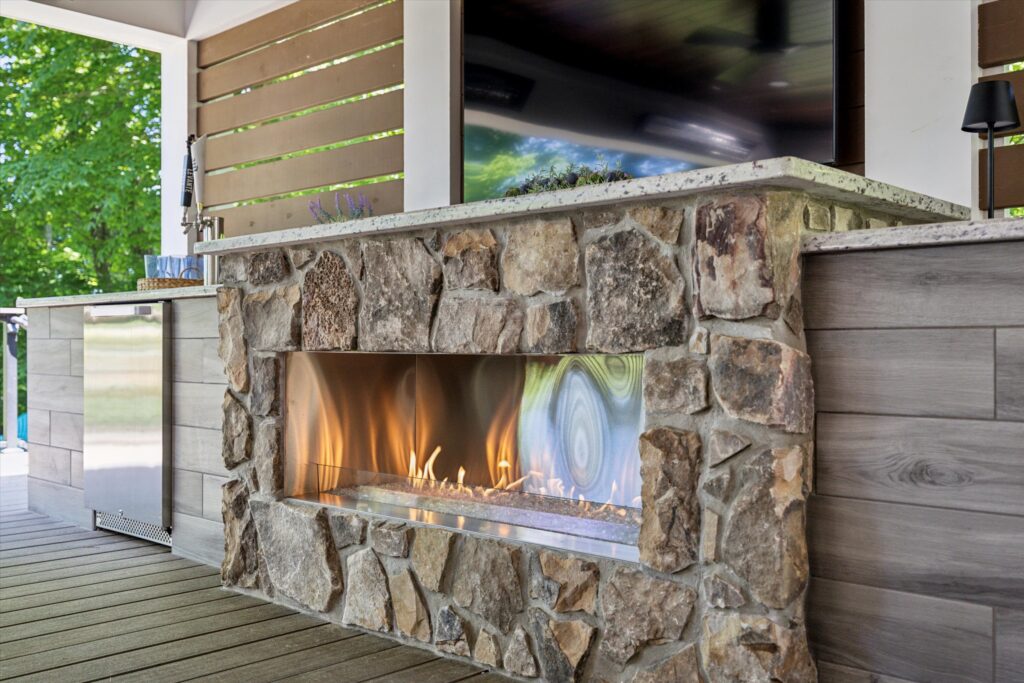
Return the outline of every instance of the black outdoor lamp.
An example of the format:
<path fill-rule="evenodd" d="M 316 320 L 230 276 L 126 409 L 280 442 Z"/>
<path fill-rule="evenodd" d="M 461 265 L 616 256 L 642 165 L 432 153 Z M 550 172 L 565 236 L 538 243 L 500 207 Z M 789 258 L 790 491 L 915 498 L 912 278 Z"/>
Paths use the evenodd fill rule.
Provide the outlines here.
<path fill-rule="evenodd" d="M 992 80 L 978 83 L 972 86 L 962 126 L 962 131 L 976 133 L 987 133 L 988 149 L 987 175 L 988 179 L 988 218 L 994 218 L 994 133 L 1019 127 L 1020 123 L 1011 82 L 1004 80 Z"/>

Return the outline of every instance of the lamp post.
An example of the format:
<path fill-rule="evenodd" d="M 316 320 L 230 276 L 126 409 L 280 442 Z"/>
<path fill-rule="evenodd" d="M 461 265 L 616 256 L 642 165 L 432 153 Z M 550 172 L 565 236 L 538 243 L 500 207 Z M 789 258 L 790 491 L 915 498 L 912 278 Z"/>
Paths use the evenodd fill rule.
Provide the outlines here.
<path fill-rule="evenodd" d="M 1012 129 L 1020 126 L 1020 121 L 1014 97 L 1012 84 L 1005 80 L 992 80 L 978 83 L 972 86 L 963 121 L 962 131 L 974 133 L 987 133 L 988 155 L 987 164 L 988 218 L 994 218 L 995 189 L 994 133 Z"/>

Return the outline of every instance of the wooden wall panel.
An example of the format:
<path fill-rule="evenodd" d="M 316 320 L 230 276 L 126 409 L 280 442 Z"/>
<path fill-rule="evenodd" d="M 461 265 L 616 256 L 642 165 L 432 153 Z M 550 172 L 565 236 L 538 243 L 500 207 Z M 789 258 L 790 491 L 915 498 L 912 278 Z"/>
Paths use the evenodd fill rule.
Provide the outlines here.
<path fill-rule="evenodd" d="M 226 233 L 228 237 L 311 225 L 315 222 L 308 210 L 308 202 L 320 199 L 324 206 L 334 213 L 334 192 L 323 193 L 278 200 L 217 211 L 212 214 L 225 216 Z M 343 195 L 346 191 L 355 198 L 362 192 L 372 204 L 376 215 L 400 212 L 403 205 L 404 181 L 396 180 L 355 187 L 349 190 L 340 190 Z"/>
<path fill-rule="evenodd" d="M 1024 421 L 1024 328 L 996 330 L 996 415 L 998 419 Z M 1022 453 L 1024 453 L 1024 445 L 1021 445 Z"/>
<path fill-rule="evenodd" d="M 925 683 L 912 681 L 906 679 L 883 675 L 851 667 L 818 661 L 818 677 L 819 683 Z"/>
<path fill-rule="evenodd" d="M 304 0 L 284 7 L 277 11 L 256 18 L 198 42 L 197 59 L 198 66 L 204 68 L 238 55 L 347 14 L 376 0 Z"/>
<path fill-rule="evenodd" d="M 818 329 L 905 327 L 950 327 L 992 325 L 1024 325 L 1024 267 L 1024 242 L 1012 242 L 823 255 L 805 259 L 805 275 L 808 286 L 804 287 L 803 305 L 806 319 Z"/>
<path fill-rule="evenodd" d="M 849 583 L 814 578 L 808 594 L 808 633 L 817 656 L 827 661 L 892 676 L 931 683 L 989 683 L 992 679 L 992 608 Z"/>
<path fill-rule="evenodd" d="M 207 176 L 206 185 L 211 204 L 221 204 L 277 195 L 313 187 L 331 185 L 357 179 L 368 178 L 401 172 L 403 157 L 403 136 L 385 138 L 228 172 Z"/>
<path fill-rule="evenodd" d="M 814 576 L 993 606 L 1024 608 L 1024 540 L 1020 517 L 841 498 L 817 495 L 810 498 L 808 512 L 811 568 Z"/>
<path fill-rule="evenodd" d="M 1024 60 L 1024 3 L 1019 0 L 992 0 L 978 5 L 978 58 L 979 66 L 986 67 L 998 66 Z"/>
<path fill-rule="evenodd" d="M 403 83 L 403 46 L 397 46 L 311 73 L 299 78 L 286 80 L 233 97 L 205 104 L 198 109 L 197 124 L 199 134 L 214 134 L 372 91 L 390 87 Z"/>
<path fill-rule="evenodd" d="M 1024 611 L 1001 608 L 996 610 L 995 615 L 996 640 L 995 645 L 995 680 L 1000 683 L 1024 680 Z"/>
<path fill-rule="evenodd" d="M 875 414 L 975 418 L 992 418 L 994 413 L 994 332 L 990 329 L 842 330 L 812 331 L 807 336 L 815 383 L 817 410 L 821 412 L 847 412 Z"/>
<path fill-rule="evenodd" d="M 995 170 L 996 176 L 995 199 L 995 208 L 1000 209 L 1024 206 L 1024 144 L 995 147 Z M 983 211 L 988 209 L 988 178 L 987 173 L 988 153 L 986 148 L 978 151 L 979 185 L 979 206 Z"/>
<path fill-rule="evenodd" d="M 267 47 L 200 71 L 198 77 L 198 99 L 204 101 L 326 62 L 338 57 L 374 47 L 402 37 L 403 18 L 401 1 L 390 4 Z"/>
<path fill-rule="evenodd" d="M 820 413 L 816 425 L 817 443 L 816 492 L 826 495 L 1004 514 L 1024 515 L 1024 423 L 983 420 L 965 420 Z"/>
<path fill-rule="evenodd" d="M 206 167 L 208 171 L 255 161 L 272 158 L 296 151 L 310 149 L 375 133 L 400 128 L 403 124 L 403 90 L 389 93 L 319 111 L 226 136 L 214 137 L 207 142 Z"/>

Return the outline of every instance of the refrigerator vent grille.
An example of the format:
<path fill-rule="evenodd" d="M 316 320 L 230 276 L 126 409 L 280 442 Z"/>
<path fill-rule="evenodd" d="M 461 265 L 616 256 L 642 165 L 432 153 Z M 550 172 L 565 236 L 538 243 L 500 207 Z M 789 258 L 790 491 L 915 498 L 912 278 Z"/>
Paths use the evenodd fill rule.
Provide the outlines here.
<path fill-rule="evenodd" d="M 171 536 L 168 530 L 153 524 L 132 519 L 115 514 L 96 511 L 96 527 L 105 529 L 155 542 L 167 546 L 171 546 Z"/>

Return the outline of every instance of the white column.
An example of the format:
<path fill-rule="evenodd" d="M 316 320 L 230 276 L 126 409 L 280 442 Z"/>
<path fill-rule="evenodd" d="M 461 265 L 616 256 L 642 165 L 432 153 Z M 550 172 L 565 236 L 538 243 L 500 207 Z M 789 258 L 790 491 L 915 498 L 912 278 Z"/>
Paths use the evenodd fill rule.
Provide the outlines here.
<path fill-rule="evenodd" d="M 416 0 L 404 3 L 404 207 L 406 211 L 450 205 L 461 201 L 461 2 L 457 0 Z"/>
<path fill-rule="evenodd" d="M 960 127 L 970 88 L 976 79 L 976 56 L 973 35 L 975 3 L 963 0 L 865 0 L 865 172 L 868 177 L 968 206 L 973 206 L 976 191 L 973 170 L 976 137 L 961 131 Z"/>
<path fill-rule="evenodd" d="M 160 252 L 164 254 L 187 254 L 188 240 L 180 225 L 182 210 L 180 206 L 180 193 L 185 145 L 188 134 L 194 130 L 195 110 L 195 80 L 193 76 L 195 65 L 195 44 L 183 38 L 173 40 L 161 53 L 161 239 Z"/>

